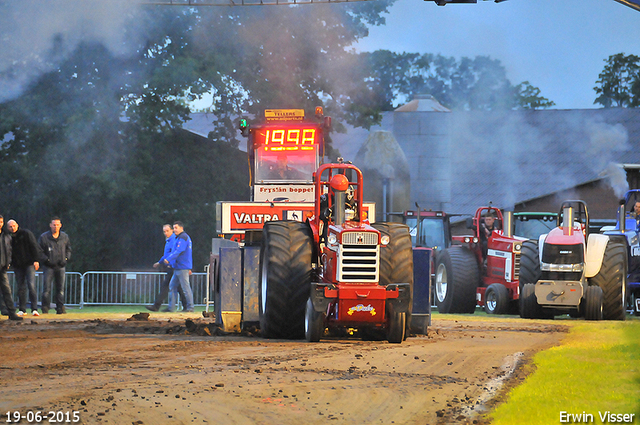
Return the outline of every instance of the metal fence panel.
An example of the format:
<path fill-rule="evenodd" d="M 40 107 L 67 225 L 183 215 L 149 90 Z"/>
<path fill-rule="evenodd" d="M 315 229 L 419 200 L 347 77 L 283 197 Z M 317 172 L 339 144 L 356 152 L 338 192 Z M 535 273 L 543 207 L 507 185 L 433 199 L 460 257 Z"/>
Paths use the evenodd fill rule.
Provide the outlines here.
<path fill-rule="evenodd" d="M 78 272 L 65 272 L 65 286 L 64 290 L 65 298 L 65 305 L 74 306 L 81 306 L 81 296 L 82 274 Z M 8 276 L 15 304 L 18 305 L 17 286 L 14 271 L 9 271 Z M 36 274 L 36 291 L 39 302 L 41 302 L 43 287 L 43 272 L 39 271 Z M 53 287 L 54 285 L 52 281 L 52 293 L 51 298 L 54 302 Z"/>
<path fill-rule="evenodd" d="M 148 305 L 153 303 L 165 278 L 165 273 L 161 272 L 112 272 L 90 271 L 83 274 L 83 305 Z M 194 303 L 198 306 L 203 306 L 206 292 L 206 273 L 192 273 L 189 278 L 194 297 Z"/>
<path fill-rule="evenodd" d="M 165 272 L 114 272 L 90 271 L 83 274 L 76 272 L 66 272 L 65 283 L 65 305 L 82 307 L 86 305 L 152 305 L 165 277 Z M 206 273 L 191 273 L 190 282 L 193 293 L 195 306 L 204 306 L 207 292 Z M 36 290 L 39 300 L 41 301 L 43 286 L 43 272 L 36 272 Z M 10 271 L 8 275 L 15 303 L 18 304 L 17 293 L 17 284 L 14 273 Z"/>

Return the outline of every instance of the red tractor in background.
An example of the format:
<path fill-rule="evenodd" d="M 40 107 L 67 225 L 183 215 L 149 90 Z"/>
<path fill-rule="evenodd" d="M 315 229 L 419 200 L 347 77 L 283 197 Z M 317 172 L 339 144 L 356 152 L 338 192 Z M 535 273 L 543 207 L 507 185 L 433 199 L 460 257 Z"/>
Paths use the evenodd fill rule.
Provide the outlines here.
<path fill-rule="evenodd" d="M 474 235 L 452 237 L 454 245 L 442 251 L 437 257 L 435 277 L 435 303 L 440 313 L 474 313 L 476 305 L 483 306 L 488 314 L 503 314 L 508 313 L 517 314 L 520 291 L 520 256 L 522 251 L 532 251 L 535 243 L 512 235 L 512 212 L 507 212 L 505 217 L 497 207 L 479 207 L 474 216 L 467 219 L 467 227 L 474 230 Z M 495 216 L 494 229 L 488 236 L 485 232 L 485 216 Z"/>
<path fill-rule="evenodd" d="M 323 164 L 314 175 L 316 200 L 313 214 L 306 222 L 288 221 L 268 221 L 263 229 L 260 269 L 260 326 L 263 336 L 270 338 L 299 338 L 305 336 L 308 341 L 319 341 L 327 330 L 357 329 L 364 338 L 383 334 L 389 342 L 399 343 L 404 340 L 409 326 L 412 303 L 413 279 L 413 256 L 408 226 L 398 223 L 376 223 L 370 225 L 363 207 L 362 172 L 351 164 Z"/>

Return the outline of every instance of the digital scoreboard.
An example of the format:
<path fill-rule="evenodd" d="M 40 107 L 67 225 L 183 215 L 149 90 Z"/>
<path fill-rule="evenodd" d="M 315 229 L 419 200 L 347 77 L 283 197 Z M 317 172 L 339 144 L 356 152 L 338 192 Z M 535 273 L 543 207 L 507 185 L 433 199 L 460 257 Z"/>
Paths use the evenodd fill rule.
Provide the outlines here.
<path fill-rule="evenodd" d="M 320 134 L 320 130 L 315 126 L 306 124 L 298 125 L 285 125 L 281 126 L 273 125 L 265 126 L 255 130 L 254 135 L 254 147 L 263 147 L 265 151 L 273 151 L 271 152 L 286 151 L 313 150 L 320 142 L 319 138 Z"/>

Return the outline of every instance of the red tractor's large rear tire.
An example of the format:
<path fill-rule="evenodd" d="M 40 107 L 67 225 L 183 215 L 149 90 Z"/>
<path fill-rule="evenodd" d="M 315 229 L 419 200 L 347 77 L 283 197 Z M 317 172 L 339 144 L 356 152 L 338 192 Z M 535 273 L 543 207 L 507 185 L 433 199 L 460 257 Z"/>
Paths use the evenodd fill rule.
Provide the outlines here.
<path fill-rule="evenodd" d="M 408 226 L 400 223 L 381 223 L 374 223 L 371 225 L 383 235 L 389 236 L 390 240 L 388 245 L 380 248 L 380 257 L 379 280 L 380 284 L 385 285 L 392 283 L 410 283 L 413 287 L 413 252 L 411 242 L 411 238 Z"/>
<path fill-rule="evenodd" d="M 627 250 L 624 243 L 610 239 L 605 250 L 604 256 L 600 270 L 597 275 L 588 280 L 591 285 L 597 285 L 603 290 L 603 318 L 606 320 L 625 320 L 626 316 L 627 272 L 626 262 L 627 260 Z"/>
<path fill-rule="evenodd" d="M 267 338 L 276 338 L 297 339 L 305 337 L 305 307 L 310 294 L 312 267 L 313 238 L 312 232 L 308 224 L 294 221 L 271 221 L 264 224 L 261 255 L 260 276 L 261 287 L 260 298 L 260 323 L 262 335 Z"/>
<path fill-rule="evenodd" d="M 386 285 L 394 283 L 409 283 L 411 299 L 405 319 L 407 328 L 405 334 L 408 334 L 410 322 L 413 299 L 413 250 L 411 242 L 411 238 L 408 226 L 400 223 L 394 223 L 378 222 L 371 225 L 380 232 L 382 236 L 389 236 L 390 241 L 388 245 L 380 248 L 379 284 Z"/>
<path fill-rule="evenodd" d="M 584 296 L 585 298 L 585 320 L 602 320 L 604 311 L 603 304 L 603 291 L 599 286 L 591 285 L 586 288 Z"/>
<path fill-rule="evenodd" d="M 439 313 L 474 313 L 476 304 L 476 289 L 480 281 L 480 274 L 475 254 L 466 248 L 460 247 L 447 248 L 439 254 L 436 267 L 435 298 L 436 305 Z"/>

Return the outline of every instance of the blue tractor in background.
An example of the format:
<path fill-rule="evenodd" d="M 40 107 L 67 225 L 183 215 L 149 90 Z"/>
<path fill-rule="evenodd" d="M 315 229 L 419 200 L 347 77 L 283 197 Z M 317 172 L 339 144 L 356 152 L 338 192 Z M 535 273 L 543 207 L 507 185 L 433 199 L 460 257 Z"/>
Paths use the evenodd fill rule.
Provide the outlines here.
<path fill-rule="evenodd" d="M 606 235 L 615 235 L 624 236 L 627 244 L 628 260 L 628 273 L 627 277 L 628 293 L 627 306 L 636 316 L 640 315 L 640 190 L 628 190 L 619 205 L 616 225 L 603 227 L 602 232 Z"/>

